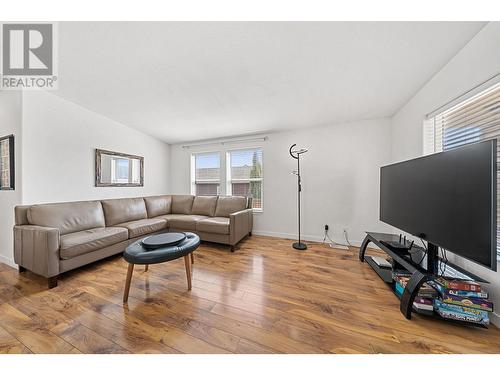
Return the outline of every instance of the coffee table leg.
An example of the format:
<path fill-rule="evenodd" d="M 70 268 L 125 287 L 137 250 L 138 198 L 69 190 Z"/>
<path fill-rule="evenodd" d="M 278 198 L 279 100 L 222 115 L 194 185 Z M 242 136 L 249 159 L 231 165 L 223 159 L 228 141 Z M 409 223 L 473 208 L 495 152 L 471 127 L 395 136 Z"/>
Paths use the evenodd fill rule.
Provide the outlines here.
<path fill-rule="evenodd" d="M 130 286 L 131 282 L 132 274 L 133 274 L 134 264 L 130 263 L 128 266 L 126 281 L 125 286 L 124 294 L 123 299 L 123 301 L 125 304 L 128 300 Z"/>
<path fill-rule="evenodd" d="M 194 252 L 191 252 L 190 254 L 191 260 L 191 264 L 194 264 Z"/>
<path fill-rule="evenodd" d="M 187 279 L 188 285 L 188 290 L 191 290 L 192 286 L 191 277 L 191 265 L 189 257 L 189 255 L 185 255 L 187 256 L 184 256 L 186 272 Z"/>

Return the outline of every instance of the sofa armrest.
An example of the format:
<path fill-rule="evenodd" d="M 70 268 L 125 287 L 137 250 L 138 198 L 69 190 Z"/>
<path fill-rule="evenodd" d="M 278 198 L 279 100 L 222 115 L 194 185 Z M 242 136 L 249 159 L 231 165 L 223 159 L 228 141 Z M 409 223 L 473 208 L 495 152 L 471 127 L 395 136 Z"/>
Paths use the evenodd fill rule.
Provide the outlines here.
<path fill-rule="evenodd" d="M 39 275 L 49 278 L 59 274 L 59 257 L 60 234 L 59 229 L 55 228 L 45 227 L 33 225 L 16 225 L 14 228 L 14 259 L 17 264 Z"/>
<path fill-rule="evenodd" d="M 252 232 L 253 222 L 253 209 L 247 209 L 230 214 L 230 245 L 234 245 L 247 235 Z"/>

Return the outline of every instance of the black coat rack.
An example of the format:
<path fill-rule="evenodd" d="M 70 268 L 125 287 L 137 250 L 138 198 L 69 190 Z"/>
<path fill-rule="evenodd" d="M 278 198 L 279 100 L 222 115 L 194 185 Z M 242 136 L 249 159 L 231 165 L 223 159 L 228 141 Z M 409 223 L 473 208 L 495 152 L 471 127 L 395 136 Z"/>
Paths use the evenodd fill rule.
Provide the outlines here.
<path fill-rule="evenodd" d="M 302 192 L 301 186 L 300 163 L 300 155 L 308 151 L 308 150 L 303 148 L 298 150 L 292 150 L 296 145 L 295 143 L 290 147 L 289 152 L 291 157 L 297 160 L 297 171 L 291 172 L 297 176 L 298 200 L 298 242 L 293 243 L 292 248 L 299 250 L 307 250 L 307 245 L 301 241 L 301 190 Z"/>

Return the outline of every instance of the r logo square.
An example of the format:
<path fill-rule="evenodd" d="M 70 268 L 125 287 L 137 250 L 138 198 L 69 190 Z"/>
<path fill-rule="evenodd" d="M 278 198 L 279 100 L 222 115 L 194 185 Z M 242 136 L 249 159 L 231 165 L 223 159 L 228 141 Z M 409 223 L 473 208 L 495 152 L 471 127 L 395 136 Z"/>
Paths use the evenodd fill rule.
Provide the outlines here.
<path fill-rule="evenodd" d="M 2 74 L 0 87 L 4 89 L 28 89 L 32 88 L 37 89 L 54 89 L 57 79 L 55 65 L 55 51 L 54 24 L 50 23 L 4 23 L 2 26 L 2 56 L 1 60 L 2 66 L 1 72 Z"/>
<path fill-rule="evenodd" d="M 3 59 L 3 75 L 52 75 L 53 57 L 52 28 L 52 24 L 3 24 L 3 44 L 4 48 Z"/>

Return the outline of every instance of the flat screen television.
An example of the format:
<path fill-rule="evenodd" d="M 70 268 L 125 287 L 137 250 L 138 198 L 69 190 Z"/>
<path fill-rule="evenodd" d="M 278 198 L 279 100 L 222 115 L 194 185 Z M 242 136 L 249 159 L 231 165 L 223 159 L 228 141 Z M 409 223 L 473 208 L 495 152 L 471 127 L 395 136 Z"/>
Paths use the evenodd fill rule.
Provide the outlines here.
<path fill-rule="evenodd" d="M 497 226 L 497 163 L 496 140 L 490 140 L 460 147 L 455 149 L 382 167 L 380 179 L 380 220 L 404 231 L 495 271 L 497 267 L 496 252 L 497 242 L 496 238 Z"/>

